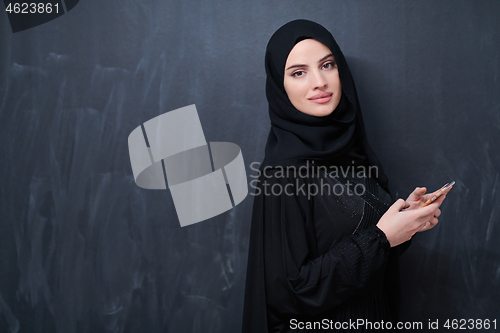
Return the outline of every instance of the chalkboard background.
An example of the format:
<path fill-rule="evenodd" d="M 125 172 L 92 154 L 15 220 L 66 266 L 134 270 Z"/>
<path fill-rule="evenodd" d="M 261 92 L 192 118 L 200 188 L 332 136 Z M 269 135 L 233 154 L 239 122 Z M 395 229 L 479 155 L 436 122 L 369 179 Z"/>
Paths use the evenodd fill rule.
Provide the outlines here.
<path fill-rule="evenodd" d="M 417 186 L 427 186 L 431 191 L 454 179 L 457 183 L 443 205 L 439 226 L 417 236 L 402 259 L 404 320 L 418 321 L 479 318 L 499 319 L 500 281 L 500 150 L 500 1 L 265 1 L 112 1 L 82 0 L 72 11 L 49 23 L 13 35 L 5 12 L 0 19 L 0 332 L 240 332 L 252 201 L 250 194 L 237 208 L 209 220 L 181 229 L 169 191 L 143 190 L 134 184 L 128 153 L 127 136 L 135 127 L 159 114 L 196 103 L 207 141 L 231 141 L 241 146 L 248 176 L 255 175 L 249 164 L 261 161 L 269 126 L 265 93 L 264 50 L 269 38 L 276 29 L 292 19 L 304 18 L 319 22 L 333 33 L 347 58 L 356 81 L 369 139 L 390 177 L 393 195 L 405 197 Z"/>

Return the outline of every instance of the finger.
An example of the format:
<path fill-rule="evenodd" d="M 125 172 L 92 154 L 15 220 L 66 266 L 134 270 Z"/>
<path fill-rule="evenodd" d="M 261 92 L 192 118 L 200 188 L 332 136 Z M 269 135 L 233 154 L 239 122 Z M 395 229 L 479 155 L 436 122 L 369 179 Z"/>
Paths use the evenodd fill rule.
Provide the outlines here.
<path fill-rule="evenodd" d="M 429 230 L 433 228 L 437 225 L 439 221 L 438 219 L 434 217 L 434 218 L 425 224 L 425 230 Z"/>
<path fill-rule="evenodd" d="M 434 201 L 427 206 L 425 207 L 429 207 L 434 210 L 440 207 L 440 206 L 446 197 L 446 194 L 444 194 L 440 196 Z"/>
<path fill-rule="evenodd" d="M 426 192 L 426 188 L 424 187 L 416 187 L 414 191 L 409 195 L 407 200 L 410 201 L 418 201 Z"/>
<path fill-rule="evenodd" d="M 432 228 L 433 227 L 439 222 L 439 221 L 437 217 L 433 217 L 429 222 Z"/>
<path fill-rule="evenodd" d="M 388 209 L 391 209 L 396 211 L 400 211 L 404 209 L 405 208 L 409 207 L 409 203 L 408 205 L 405 200 L 400 198 Z"/>
<path fill-rule="evenodd" d="M 430 224 L 431 223 L 427 222 L 423 224 L 420 229 L 417 230 L 417 232 L 420 232 L 428 230 L 429 226 L 430 228 Z"/>
<path fill-rule="evenodd" d="M 432 218 L 428 223 L 430 224 L 428 225 L 426 230 L 427 230 L 431 229 L 437 225 L 439 221 L 438 218 L 434 218 L 436 217 Z"/>
<path fill-rule="evenodd" d="M 438 219 L 434 217 L 429 221 L 428 221 L 422 225 L 422 227 L 416 232 L 420 232 L 429 230 L 433 228 L 438 223 Z"/>
<path fill-rule="evenodd" d="M 432 203 L 420 209 L 415 210 L 415 211 L 418 216 L 418 220 L 423 221 L 421 220 L 427 221 L 434 217 L 438 210 L 440 215 L 439 205 L 440 206 L 444 199 L 442 195 Z"/>

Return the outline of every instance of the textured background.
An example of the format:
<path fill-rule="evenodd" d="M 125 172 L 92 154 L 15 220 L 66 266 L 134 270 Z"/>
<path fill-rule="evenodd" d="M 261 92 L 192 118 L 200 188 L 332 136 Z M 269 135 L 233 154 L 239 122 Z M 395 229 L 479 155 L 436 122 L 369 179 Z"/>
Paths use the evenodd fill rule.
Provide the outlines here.
<path fill-rule="evenodd" d="M 500 289 L 500 197 L 499 190 L 500 154 L 500 1 L 475 0 L 423 1 L 248 1 L 112 1 L 82 0 L 71 12 L 49 23 L 13 35 L 4 11 L 0 18 L 0 332 L 239 332 L 241 324 L 252 196 L 232 210 L 210 220 L 181 229 L 169 191 L 142 190 L 134 184 L 128 155 L 127 136 L 135 127 L 161 113 L 195 103 L 208 141 L 231 141 L 241 146 L 248 175 L 255 175 L 249 163 L 261 160 L 269 126 L 265 93 L 264 50 L 269 37 L 282 24 L 300 17 L 319 22 L 332 31 L 348 60 L 356 82 L 370 141 L 389 175 L 394 195 L 405 197 L 418 185 L 434 190 L 450 180 L 458 181 L 442 207 L 443 215 L 436 229 L 419 235 L 402 259 L 404 319 L 426 322 L 430 319 L 467 318 L 497 318 Z"/>

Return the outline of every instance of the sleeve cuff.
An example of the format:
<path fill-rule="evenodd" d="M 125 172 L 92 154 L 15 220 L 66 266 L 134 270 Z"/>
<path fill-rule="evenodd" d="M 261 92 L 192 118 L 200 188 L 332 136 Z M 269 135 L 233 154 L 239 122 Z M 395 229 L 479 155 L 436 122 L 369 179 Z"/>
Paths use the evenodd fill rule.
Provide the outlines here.
<path fill-rule="evenodd" d="M 384 232 L 375 225 L 373 227 L 373 232 L 380 240 L 383 245 L 381 245 L 385 248 L 390 249 L 390 243 L 387 238 Z M 369 230 L 370 228 L 366 229 Z"/>

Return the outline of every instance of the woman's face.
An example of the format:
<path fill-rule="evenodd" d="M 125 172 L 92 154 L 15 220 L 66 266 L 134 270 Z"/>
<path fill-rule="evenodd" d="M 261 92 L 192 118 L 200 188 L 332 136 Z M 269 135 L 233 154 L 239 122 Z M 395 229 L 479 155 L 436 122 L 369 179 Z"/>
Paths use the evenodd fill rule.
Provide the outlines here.
<path fill-rule="evenodd" d="M 285 65 L 284 82 L 284 87 L 289 99 L 295 108 L 300 111 L 307 114 L 320 117 L 330 115 L 338 105 L 342 94 L 342 89 L 339 77 L 338 70 L 334 57 L 330 49 L 323 44 L 313 39 L 305 39 L 296 44 L 289 54 Z"/>

